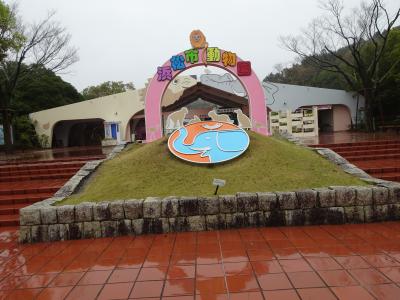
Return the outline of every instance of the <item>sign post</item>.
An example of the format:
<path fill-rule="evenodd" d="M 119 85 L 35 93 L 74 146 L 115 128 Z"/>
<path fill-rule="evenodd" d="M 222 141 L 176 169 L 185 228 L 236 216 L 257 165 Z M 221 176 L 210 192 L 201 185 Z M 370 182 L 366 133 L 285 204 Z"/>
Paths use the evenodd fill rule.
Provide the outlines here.
<path fill-rule="evenodd" d="M 217 195 L 218 190 L 221 185 L 221 187 L 225 186 L 226 182 L 226 180 L 220 179 L 214 179 L 213 181 L 213 185 L 217 187 L 216 188 L 214 195 Z"/>

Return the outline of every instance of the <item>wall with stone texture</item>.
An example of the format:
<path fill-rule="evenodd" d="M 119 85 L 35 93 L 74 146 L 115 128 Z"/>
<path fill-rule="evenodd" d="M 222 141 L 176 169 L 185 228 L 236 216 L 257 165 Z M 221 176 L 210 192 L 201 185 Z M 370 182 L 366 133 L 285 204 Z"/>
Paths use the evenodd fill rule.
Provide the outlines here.
<path fill-rule="evenodd" d="M 26 243 L 88 238 L 110 237 L 122 235 L 133 235 L 187 231 L 217 230 L 250 226 L 282 226 L 324 224 L 358 223 L 400 219 L 400 187 L 395 185 L 368 187 L 362 186 L 356 187 L 334 186 L 328 188 L 310 189 L 290 192 L 240 193 L 232 195 L 209 197 L 178 197 L 135 199 L 96 203 L 87 202 L 76 205 L 52 206 L 32 206 L 21 209 L 20 241 Z"/>

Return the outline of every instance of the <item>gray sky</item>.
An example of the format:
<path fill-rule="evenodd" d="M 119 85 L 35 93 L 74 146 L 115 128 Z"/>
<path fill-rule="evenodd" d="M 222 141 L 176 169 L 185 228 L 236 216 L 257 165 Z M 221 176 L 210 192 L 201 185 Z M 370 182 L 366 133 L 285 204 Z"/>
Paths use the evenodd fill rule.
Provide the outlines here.
<path fill-rule="evenodd" d="M 310 22 L 312 18 L 321 14 L 317 0 L 165 0 L 18 0 L 21 17 L 26 21 L 38 21 L 44 18 L 49 11 L 56 11 L 56 17 L 72 36 L 72 44 L 77 47 L 80 60 L 70 68 L 70 73 L 61 77 L 72 83 L 79 91 L 88 86 L 111 80 L 132 81 L 137 88 L 142 88 L 146 80 L 155 74 L 157 66 L 161 65 L 174 54 L 190 48 L 189 35 L 193 29 L 199 29 L 203 31 L 210 46 L 214 46 L 234 52 L 243 59 L 251 61 L 253 68 L 261 80 L 272 71 L 275 64 L 294 61 L 294 55 L 279 47 L 278 40 L 279 35 L 296 34 Z M 397 0 L 386 0 L 387 6 L 392 10 L 399 5 Z M 360 0 L 345 0 L 346 6 L 354 7 Z M 7 4 L 14 1 L 6 0 Z"/>

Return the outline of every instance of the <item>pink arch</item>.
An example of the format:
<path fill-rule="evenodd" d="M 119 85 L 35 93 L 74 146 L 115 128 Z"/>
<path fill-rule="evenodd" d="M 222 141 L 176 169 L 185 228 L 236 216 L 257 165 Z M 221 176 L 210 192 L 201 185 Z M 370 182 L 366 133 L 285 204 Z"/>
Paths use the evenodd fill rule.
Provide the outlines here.
<path fill-rule="evenodd" d="M 268 135 L 266 104 L 263 90 L 257 75 L 252 71 L 250 76 L 238 76 L 236 67 L 225 67 L 221 61 L 216 63 L 208 63 L 207 65 L 218 67 L 223 69 L 235 75 L 240 81 L 244 87 L 248 95 L 249 103 L 250 118 L 252 122 L 252 130 L 264 135 Z M 162 137 L 161 101 L 170 81 L 157 81 L 157 73 L 151 80 L 147 90 L 145 102 L 146 142 L 150 142 L 158 139 Z M 193 67 L 205 65 L 200 58 L 199 62 L 194 64 L 188 64 L 184 70 L 173 71 L 173 78 L 180 74 L 181 72 Z M 199 49 L 199 58 L 204 57 L 203 56 L 203 49 Z M 170 63 L 169 60 L 162 65 L 167 67 Z M 221 55 L 225 51 L 221 49 Z M 243 60 L 237 58 L 238 62 Z M 177 55 L 184 55 L 183 52 Z"/>

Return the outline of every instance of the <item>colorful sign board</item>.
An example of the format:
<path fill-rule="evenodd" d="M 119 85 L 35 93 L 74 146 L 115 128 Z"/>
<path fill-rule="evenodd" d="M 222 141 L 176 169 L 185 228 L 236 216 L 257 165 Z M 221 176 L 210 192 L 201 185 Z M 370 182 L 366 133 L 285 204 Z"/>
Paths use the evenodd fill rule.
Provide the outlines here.
<path fill-rule="evenodd" d="M 169 64 L 157 67 L 157 81 L 171 81 L 173 78 L 173 72 L 178 71 L 182 71 L 195 64 L 201 62 L 205 65 L 210 64 L 221 63 L 225 67 L 237 68 L 237 76 L 251 76 L 251 61 L 237 61 L 236 53 L 222 50 L 217 47 L 207 47 L 201 50 L 193 48 L 185 51 L 181 54 L 175 55 L 171 57 Z"/>
<path fill-rule="evenodd" d="M 236 158 L 245 152 L 249 145 L 250 140 L 248 134 L 244 130 L 233 124 L 223 122 L 211 121 L 202 121 L 184 126 L 178 129 L 171 134 L 168 141 L 168 148 L 173 154 L 179 158 L 193 163 L 206 164 L 214 164 L 224 162 Z"/>
<path fill-rule="evenodd" d="M 210 65 L 224 70 L 236 76 L 245 89 L 249 102 L 249 112 L 251 123 L 247 128 L 264 135 L 269 135 L 267 124 L 267 117 L 264 91 L 256 74 L 252 70 L 250 62 L 241 60 L 234 52 L 229 51 L 225 51 L 216 47 L 208 47 L 204 34 L 199 30 L 193 30 L 190 36 L 190 40 L 192 49 L 187 50 L 173 56 L 162 65 L 158 67 L 155 75 L 150 82 L 146 92 L 145 103 L 146 137 L 146 142 L 150 142 L 163 137 L 163 130 L 161 108 L 162 98 L 171 81 L 182 72 L 193 67 Z"/>

